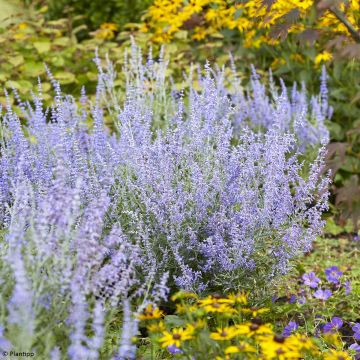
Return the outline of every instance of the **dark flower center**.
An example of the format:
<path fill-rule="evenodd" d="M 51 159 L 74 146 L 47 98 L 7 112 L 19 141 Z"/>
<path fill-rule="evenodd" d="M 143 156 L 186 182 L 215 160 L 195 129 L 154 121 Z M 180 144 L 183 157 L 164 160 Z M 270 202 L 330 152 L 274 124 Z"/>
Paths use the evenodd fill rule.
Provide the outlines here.
<path fill-rule="evenodd" d="M 225 337 L 229 334 L 227 332 L 223 330 L 221 333 L 222 338 L 223 337 Z"/>
<path fill-rule="evenodd" d="M 181 339 L 181 335 L 179 334 L 173 334 L 173 339 L 176 340 L 180 340 Z"/>
<path fill-rule="evenodd" d="M 259 318 L 255 318 L 251 319 L 251 322 L 254 324 L 261 325 L 262 324 L 262 320 Z"/>
<path fill-rule="evenodd" d="M 254 324 L 254 323 L 250 325 L 250 329 L 251 331 L 255 331 L 259 329 L 260 326 L 258 324 Z"/>
<path fill-rule="evenodd" d="M 221 297 L 222 296 L 218 293 L 214 293 L 213 295 L 212 293 L 212 297 L 215 299 L 220 299 Z"/>
<path fill-rule="evenodd" d="M 275 335 L 274 337 L 274 341 L 278 343 L 284 343 L 285 339 L 286 338 L 280 335 Z"/>
<path fill-rule="evenodd" d="M 216 302 L 211 305 L 215 308 L 219 308 L 220 306 L 220 304 Z"/>

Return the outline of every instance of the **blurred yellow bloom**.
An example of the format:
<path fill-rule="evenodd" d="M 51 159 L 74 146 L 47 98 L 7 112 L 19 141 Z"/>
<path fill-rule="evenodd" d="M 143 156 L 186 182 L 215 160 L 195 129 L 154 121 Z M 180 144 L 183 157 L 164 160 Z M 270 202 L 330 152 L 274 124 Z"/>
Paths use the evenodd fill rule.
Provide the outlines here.
<path fill-rule="evenodd" d="M 270 311 L 270 309 L 268 308 L 259 308 L 253 307 L 251 308 L 242 308 L 240 311 L 244 313 L 251 314 L 252 314 L 253 317 L 255 317 L 266 312 Z"/>
<path fill-rule="evenodd" d="M 101 23 L 100 29 L 104 30 L 117 31 L 118 29 L 118 25 L 114 23 L 103 23 L 102 25 Z"/>
<path fill-rule="evenodd" d="M 147 326 L 147 329 L 151 332 L 155 333 L 159 333 L 165 331 L 166 329 L 163 321 L 158 322 L 160 323 L 151 324 Z"/>
<path fill-rule="evenodd" d="M 222 328 L 217 328 L 217 332 L 213 332 L 210 334 L 210 338 L 220 341 L 226 340 L 230 340 L 237 336 L 238 334 L 237 329 L 233 326 L 229 327 L 228 327 L 221 329 Z"/>
<path fill-rule="evenodd" d="M 271 63 L 270 67 L 275 69 L 282 65 L 286 64 L 286 63 L 285 59 L 281 58 L 277 58 Z"/>
<path fill-rule="evenodd" d="M 21 23 L 17 25 L 17 27 L 19 30 L 23 30 L 27 28 L 29 26 L 25 23 Z"/>
<path fill-rule="evenodd" d="M 203 308 L 206 312 L 223 313 L 231 314 L 236 313 L 236 310 L 230 307 L 230 306 L 226 304 L 222 304 L 218 302 L 214 302 L 214 303 L 204 306 Z"/>
<path fill-rule="evenodd" d="M 330 350 L 328 353 L 324 354 L 324 360 L 350 360 L 352 359 L 350 355 L 344 351 Z"/>
<path fill-rule="evenodd" d="M 238 345 L 234 346 L 230 346 L 225 349 L 225 354 L 241 353 L 246 352 L 254 352 L 258 351 L 252 346 L 244 342 L 240 342 Z"/>
<path fill-rule="evenodd" d="M 199 27 L 196 27 L 192 36 L 193 39 L 199 41 L 204 39 L 207 35 L 207 31 L 203 28 Z"/>
<path fill-rule="evenodd" d="M 181 328 L 177 328 L 173 329 L 172 330 L 171 332 L 165 331 L 163 333 L 163 337 L 159 339 L 159 342 L 162 343 L 162 347 L 175 346 L 179 348 L 180 348 L 182 342 L 193 338 L 194 327 L 192 325 L 188 325 L 185 329 Z"/>
<path fill-rule="evenodd" d="M 99 29 L 92 33 L 91 34 L 97 38 L 104 39 L 110 39 L 114 38 L 115 34 L 115 33 L 118 29 L 118 28 L 117 24 L 111 23 L 104 23 L 102 24 L 101 24 Z"/>
<path fill-rule="evenodd" d="M 187 299 L 192 298 L 196 299 L 199 297 L 195 294 L 190 292 L 183 291 L 179 291 L 171 297 L 171 300 L 174 301 L 182 299 Z"/>
<path fill-rule="evenodd" d="M 142 314 L 138 315 L 138 318 L 141 320 L 148 320 L 161 318 L 164 314 L 162 311 L 157 308 L 154 308 L 152 304 L 147 305 L 147 306 Z"/>
<path fill-rule="evenodd" d="M 181 304 L 176 304 L 176 312 L 180 314 L 185 313 L 191 313 L 196 311 L 197 310 L 198 310 L 197 306 L 193 305 L 189 306 L 185 306 Z"/>
<path fill-rule="evenodd" d="M 230 299 L 223 298 L 217 295 L 212 295 L 208 297 L 199 301 L 199 306 L 201 307 L 207 312 L 229 313 L 234 313 L 237 311 L 228 305 L 232 303 Z"/>
<path fill-rule="evenodd" d="M 26 34 L 22 33 L 17 33 L 13 35 L 13 38 L 17 40 L 20 40 L 25 38 L 26 36 Z"/>
<path fill-rule="evenodd" d="M 297 359 L 301 357 L 299 351 L 296 346 L 285 338 L 281 336 L 270 336 L 259 338 L 262 352 L 266 359 L 276 359 L 280 360 L 291 359 Z"/>
<path fill-rule="evenodd" d="M 300 349 L 300 350 L 304 349 L 305 350 L 314 350 L 315 348 L 315 346 L 312 340 L 304 335 L 302 334 L 297 333 L 297 334 L 290 335 L 287 339 L 287 342 Z"/>
<path fill-rule="evenodd" d="M 331 60 L 332 58 L 332 54 L 326 51 L 321 52 L 323 53 L 318 54 L 315 58 L 315 64 L 320 64 L 322 62 L 326 62 Z"/>
<path fill-rule="evenodd" d="M 230 299 L 230 303 L 235 305 L 236 304 L 246 305 L 247 303 L 247 294 L 242 292 L 236 294 L 234 293 L 230 293 L 228 296 L 229 301 Z"/>
<path fill-rule="evenodd" d="M 295 61 L 299 63 L 304 63 L 304 59 L 302 55 L 300 54 L 291 54 L 290 57 L 290 59 Z"/>
<path fill-rule="evenodd" d="M 238 334 L 251 336 L 256 335 L 269 335 L 273 334 L 272 326 L 269 324 L 261 324 L 254 322 L 249 322 L 244 324 L 236 325 L 236 326 L 238 333 Z"/>

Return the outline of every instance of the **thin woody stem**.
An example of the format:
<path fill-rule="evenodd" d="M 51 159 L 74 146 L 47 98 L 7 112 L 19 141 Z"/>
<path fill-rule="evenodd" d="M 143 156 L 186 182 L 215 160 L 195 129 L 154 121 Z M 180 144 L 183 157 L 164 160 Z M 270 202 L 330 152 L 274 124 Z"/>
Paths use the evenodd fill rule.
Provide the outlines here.
<path fill-rule="evenodd" d="M 344 13 L 336 7 L 330 7 L 330 12 L 332 12 L 336 17 L 339 21 L 343 23 L 351 35 L 354 40 L 358 43 L 360 43 L 360 34 L 358 30 L 351 24 Z"/>

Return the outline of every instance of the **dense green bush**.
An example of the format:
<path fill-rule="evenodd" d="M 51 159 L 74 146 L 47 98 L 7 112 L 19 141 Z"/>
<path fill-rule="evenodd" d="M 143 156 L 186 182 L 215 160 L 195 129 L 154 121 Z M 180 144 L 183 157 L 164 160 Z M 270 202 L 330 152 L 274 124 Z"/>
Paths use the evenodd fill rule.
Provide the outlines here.
<path fill-rule="evenodd" d="M 103 23 L 112 22 L 110 23 L 115 23 L 120 27 L 122 27 L 128 23 L 137 22 L 139 21 L 142 14 L 152 2 L 152 0 L 109 0 L 105 2 L 98 0 L 93 1 L 77 0 L 54 0 L 44 1 L 38 0 L 32 1 L 26 1 L 24 2 L 39 4 L 48 6 L 49 10 L 46 16 L 50 19 L 57 19 L 62 17 L 65 15 L 70 18 L 81 15 L 85 24 L 87 25 L 90 30 L 95 30 Z"/>

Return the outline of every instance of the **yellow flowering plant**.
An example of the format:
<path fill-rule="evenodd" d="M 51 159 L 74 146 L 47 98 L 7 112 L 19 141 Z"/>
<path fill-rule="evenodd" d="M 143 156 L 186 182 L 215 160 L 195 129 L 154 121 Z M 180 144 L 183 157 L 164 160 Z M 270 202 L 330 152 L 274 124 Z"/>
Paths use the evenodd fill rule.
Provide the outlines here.
<path fill-rule="evenodd" d="M 157 358 L 197 359 L 260 359 L 264 360 L 311 359 L 351 359 L 350 355 L 343 349 L 341 341 L 334 341 L 328 337 L 324 346 L 316 339 L 299 332 L 294 332 L 283 336 L 278 333 L 275 326 L 268 321 L 271 309 L 258 307 L 251 309 L 256 309 L 256 313 L 242 310 L 248 309 L 251 302 L 244 293 L 224 295 L 214 294 L 198 299 L 195 294 L 180 292 L 172 297 L 177 309 L 181 308 L 181 312 L 177 311 L 172 315 L 164 316 L 159 320 L 152 317 L 143 318 L 150 340 L 154 347 L 158 346 Z M 216 304 L 217 311 L 212 311 L 212 307 Z M 151 359 L 155 358 L 152 351 Z"/>
<path fill-rule="evenodd" d="M 263 0 L 234 1 L 218 0 L 156 0 L 149 8 L 143 18 L 144 22 L 141 28 L 142 32 L 151 32 L 153 42 L 165 43 L 171 41 L 179 32 L 186 31 L 191 39 L 198 41 L 219 36 L 221 31 L 238 31 L 244 47 L 251 48 L 257 48 L 263 43 L 274 45 L 279 44 L 279 39 L 283 40 L 290 32 L 296 34 L 303 40 L 313 42 L 321 37 L 330 37 L 334 42 L 328 46 L 338 46 L 342 41 L 348 45 L 352 42 L 360 42 L 359 28 L 360 10 L 360 4 L 358 0 L 327 1 L 323 0 L 319 2 L 312 0 L 277 0 L 273 1 Z M 322 57 L 324 61 L 331 59 L 328 57 Z"/>

